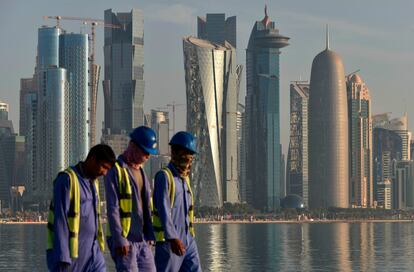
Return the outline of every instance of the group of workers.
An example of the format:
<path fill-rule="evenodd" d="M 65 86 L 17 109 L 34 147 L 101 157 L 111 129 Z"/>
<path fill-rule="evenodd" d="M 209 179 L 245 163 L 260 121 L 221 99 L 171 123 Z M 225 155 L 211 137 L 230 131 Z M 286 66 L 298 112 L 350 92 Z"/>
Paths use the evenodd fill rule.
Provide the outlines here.
<path fill-rule="evenodd" d="M 194 154 L 197 153 L 195 139 L 192 134 L 182 131 L 175 134 L 170 140 L 171 152 L 171 160 L 167 166 L 159 170 L 155 176 L 153 190 L 142 166 L 150 156 L 157 154 L 157 141 L 156 134 L 151 128 L 140 126 L 131 132 L 128 148 L 117 158 L 109 145 L 99 144 L 91 148 L 86 159 L 58 174 L 54 182 L 53 197 L 50 206 L 48 225 L 47 266 L 50 271 L 106 271 L 105 261 L 102 253 L 105 247 L 105 236 L 101 221 L 100 201 L 98 177 L 104 176 L 107 212 L 106 241 L 117 271 L 201 271 L 199 255 L 194 236 L 194 198 L 189 179 L 189 175 Z M 152 249 L 155 244 L 155 258 Z"/>

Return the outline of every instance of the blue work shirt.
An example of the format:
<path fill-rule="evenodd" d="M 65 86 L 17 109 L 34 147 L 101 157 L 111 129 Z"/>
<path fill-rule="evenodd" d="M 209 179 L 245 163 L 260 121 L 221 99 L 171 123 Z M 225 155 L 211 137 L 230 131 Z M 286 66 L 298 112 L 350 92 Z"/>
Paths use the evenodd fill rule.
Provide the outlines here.
<path fill-rule="evenodd" d="M 105 186 L 107 206 L 107 216 L 111 234 L 115 247 L 125 246 L 130 245 L 128 241 L 137 242 L 155 240 L 152 226 L 150 206 L 151 192 L 150 184 L 142 168 L 141 169 L 141 173 L 143 182 L 142 195 L 138 194 L 138 188 L 137 183 L 133 175 L 129 169 L 122 155 L 118 157 L 118 162 L 121 167 L 127 169 L 128 175 L 131 183 L 132 195 L 132 204 L 131 223 L 130 230 L 126 238 L 122 236 L 122 227 L 120 219 L 119 193 L 118 178 L 117 170 L 115 166 L 109 170 L 105 178 Z M 142 208 L 140 199 L 142 198 L 143 207 Z"/>
<path fill-rule="evenodd" d="M 192 237 L 189 231 L 189 208 L 192 202 L 190 191 L 184 179 L 179 176 L 175 167 L 169 162 L 168 167 L 171 171 L 173 175 L 175 184 L 175 193 L 174 204 L 172 208 L 170 200 L 168 182 L 168 178 L 162 169 L 156 174 L 154 184 L 154 206 L 157 210 L 164 233 L 165 239 L 179 239 L 187 246 L 191 240 Z"/>
<path fill-rule="evenodd" d="M 70 193 L 70 180 L 68 174 L 61 172 L 54 182 L 54 187 L 53 202 L 54 206 L 53 241 L 53 248 L 51 252 L 50 265 L 49 267 L 53 267 L 55 263 L 62 262 L 72 264 L 72 260 L 70 256 L 69 238 L 68 217 L 70 202 L 69 191 Z M 80 222 L 78 238 L 78 253 L 79 259 L 87 260 L 93 254 L 93 250 L 94 243 L 97 239 L 98 222 L 97 211 L 98 199 L 94 184 L 94 181 L 82 176 L 79 163 L 72 169 L 74 169 L 79 181 L 80 197 Z"/>

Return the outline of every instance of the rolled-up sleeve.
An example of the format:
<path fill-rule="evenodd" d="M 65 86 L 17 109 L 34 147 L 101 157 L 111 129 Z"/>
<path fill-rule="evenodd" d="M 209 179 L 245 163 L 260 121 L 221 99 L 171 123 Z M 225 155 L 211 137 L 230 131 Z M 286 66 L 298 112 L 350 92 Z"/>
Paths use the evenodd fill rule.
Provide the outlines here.
<path fill-rule="evenodd" d="M 168 183 L 167 176 L 162 172 L 158 172 L 155 178 L 154 185 L 154 206 L 158 213 L 164 233 L 165 239 L 179 239 L 175 229 L 171 215 L 171 205 L 169 193 Z"/>
<path fill-rule="evenodd" d="M 62 262 L 71 264 L 70 249 L 69 243 L 70 235 L 69 231 L 67 215 L 69 211 L 70 201 L 69 193 L 70 189 L 69 175 L 61 173 L 57 178 L 54 183 L 54 197 L 53 201 L 54 207 L 54 220 L 53 229 L 54 233 L 53 246 L 54 259 L 58 262 Z"/>
<path fill-rule="evenodd" d="M 108 222 L 110 230 L 114 243 L 115 247 L 125 246 L 129 245 L 127 239 L 122 236 L 122 226 L 120 221 L 119 202 L 117 186 L 118 182 L 118 179 L 115 167 L 113 167 L 107 174 L 105 177 L 105 188 L 107 207 L 107 214 Z"/>

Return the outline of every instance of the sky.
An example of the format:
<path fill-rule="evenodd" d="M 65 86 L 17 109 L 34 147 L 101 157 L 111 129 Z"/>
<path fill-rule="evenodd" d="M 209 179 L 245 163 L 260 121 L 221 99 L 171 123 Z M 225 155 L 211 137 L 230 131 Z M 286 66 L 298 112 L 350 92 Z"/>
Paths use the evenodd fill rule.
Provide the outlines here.
<path fill-rule="evenodd" d="M 41 16 L 48 15 L 72 16 L 103 19 L 105 9 L 111 8 L 115 12 L 128 12 L 133 8 L 138 8 L 144 11 L 145 89 L 144 107 L 146 112 L 152 109 L 165 109 L 170 103 L 183 104 L 176 107 L 176 130 L 185 130 L 185 84 L 182 45 L 182 37 L 190 35 L 197 36 L 197 16 L 203 16 L 207 13 L 224 13 L 228 16 L 237 16 L 237 62 L 245 66 L 245 53 L 250 33 L 255 21 L 263 19 L 265 3 L 268 7 L 268 14 L 282 35 L 290 37 L 290 45 L 282 49 L 280 60 L 280 84 L 281 140 L 285 153 L 287 149 L 289 140 L 289 82 L 295 80 L 309 80 L 313 58 L 325 48 L 325 25 L 328 24 L 330 29 L 330 48 L 342 57 L 346 74 L 360 69 L 360 75 L 370 90 L 372 101 L 372 114 L 390 112 L 396 117 L 408 112 L 410 130 L 414 127 L 414 94 L 411 82 L 414 72 L 414 2 L 410 0 L 350 0 L 346 1 L 318 0 L 284 0 L 272 1 L 230 0 L 134 1 L 120 0 L 116 1 L 104 0 L 87 1 L 73 0 L 12 0 L 0 0 L 0 101 L 8 103 L 10 108 L 9 118 L 13 121 L 15 130 L 18 131 L 20 78 L 31 77 L 34 70 L 37 42 L 37 29 L 42 25 L 55 25 L 54 20 L 44 20 Z M 89 28 L 76 21 L 62 21 L 62 25 L 67 31 L 89 33 Z M 103 29 L 97 29 L 97 63 L 103 66 Z M 102 86 L 100 82 L 98 102 L 98 129 L 103 119 L 103 99 Z M 239 102 L 244 104 L 246 84 L 244 71 Z M 102 71 L 100 77 L 101 81 L 104 76 Z"/>

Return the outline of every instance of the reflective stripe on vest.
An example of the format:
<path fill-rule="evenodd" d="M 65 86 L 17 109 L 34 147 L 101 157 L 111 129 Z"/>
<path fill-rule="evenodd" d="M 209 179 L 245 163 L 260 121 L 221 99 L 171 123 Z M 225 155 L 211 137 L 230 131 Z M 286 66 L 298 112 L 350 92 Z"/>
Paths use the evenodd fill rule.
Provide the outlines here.
<path fill-rule="evenodd" d="M 153 226 L 155 237 L 157 242 L 165 241 L 165 237 L 161 222 L 156 208 L 153 206 L 152 218 Z M 164 167 L 162 170 L 167 177 L 169 194 L 170 202 L 170 208 L 172 209 L 174 205 L 175 199 L 175 186 L 174 177 L 171 171 L 168 167 Z M 186 176 L 185 181 L 191 196 L 191 204 L 189 208 L 188 214 L 189 218 L 189 230 L 191 235 L 195 238 L 194 221 L 194 200 L 189 178 Z M 171 217 L 171 212 L 170 215 Z"/>
<path fill-rule="evenodd" d="M 132 204 L 132 190 L 129 175 L 126 168 L 121 167 L 117 161 L 115 164 L 117 171 L 118 184 L 119 192 L 119 206 L 120 220 L 122 228 L 122 236 L 126 238 L 129 232 L 131 224 Z M 107 236 L 111 236 L 110 228 L 108 223 L 107 225 Z"/>
<path fill-rule="evenodd" d="M 79 181 L 77 176 L 74 170 L 69 167 L 64 171 L 69 177 L 69 202 L 70 200 L 69 210 L 67 215 L 68 219 L 69 236 L 69 246 L 70 254 L 71 258 L 78 258 L 78 239 L 80 220 L 80 194 Z M 97 199 L 98 201 L 97 205 L 98 225 L 98 233 L 97 237 L 100 247 L 103 252 L 104 248 L 104 243 L 105 245 L 103 230 L 100 219 L 100 201 L 98 180 L 95 180 L 94 183 L 97 195 Z M 47 223 L 48 230 L 47 245 L 47 249 L 53 249 L 53 243 L 54 235 L 53 231 L 54 221 L 54 212 L 53 199 L 52 199 L 48 216 L 48 225 Z"/>

